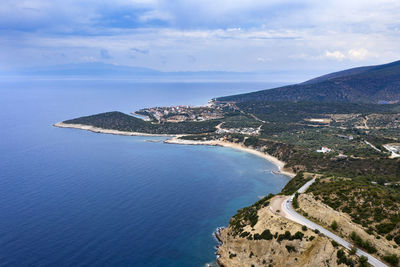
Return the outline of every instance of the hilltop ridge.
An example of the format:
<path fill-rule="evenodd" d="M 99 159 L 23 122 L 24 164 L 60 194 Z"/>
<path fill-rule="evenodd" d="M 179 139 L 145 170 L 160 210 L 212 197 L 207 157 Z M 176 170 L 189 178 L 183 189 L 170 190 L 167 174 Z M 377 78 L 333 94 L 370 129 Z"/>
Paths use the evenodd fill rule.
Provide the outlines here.
<path fill-rule="evenodd" d="M 220 97 L 215 100 L 220 101 L 239 102 L 262 101 L 280 101 L 301 102 L 305 101 L 310 102 L 344 102 L 379 103 L 398 103 L 400 100 L 400 60 L 387 64 L 354 68 L 321 76 L 299 84 L 280 87 L 272 89 L 230 96 Z"/>

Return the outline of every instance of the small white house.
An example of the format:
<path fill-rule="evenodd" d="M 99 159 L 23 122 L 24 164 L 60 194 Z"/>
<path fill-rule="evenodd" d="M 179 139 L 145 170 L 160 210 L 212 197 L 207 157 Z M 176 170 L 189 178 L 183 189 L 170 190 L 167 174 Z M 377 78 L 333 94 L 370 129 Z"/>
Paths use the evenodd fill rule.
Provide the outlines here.
<path fill-rule="evenodd" d="M 316 151 L 316 152 L 321 153 L 328 153 L 332 151 L 332 150 L 327 147 L 323 146 L 321 149 Z"/>

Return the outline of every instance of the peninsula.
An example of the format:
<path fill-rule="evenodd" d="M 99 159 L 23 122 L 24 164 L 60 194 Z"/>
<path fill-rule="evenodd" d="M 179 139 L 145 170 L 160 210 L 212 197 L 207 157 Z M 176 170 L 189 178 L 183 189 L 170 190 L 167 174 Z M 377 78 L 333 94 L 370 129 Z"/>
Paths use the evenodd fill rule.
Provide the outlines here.
<path fill-rule="evenodd" d="M 215 145 L 228 146 L 262 156 L 278 165 L 282 173 L 294 177 L 277 196 L 269 195 L 251 206 L 241 209 L 230 221 L 228 227 L 218 231 L 217 236 L 221 243 L 217 252 L 219 266 L 367 266 L 399 266 L 400 245 L 400 132 L 400 61 L 383 65 L 362 67 L 330 74 L 299 84 L 245 94 L 212 99 L 206 107 L 183 106 L 146 108 L 135 112 L 146 117 L 145 121 L 130 115 L 114 111 L 69 120 L 53 125 L 58 127 L 77 128 L 101 133 L 131 135 L 165 135 L 172 136 L 166 143 Z"/>

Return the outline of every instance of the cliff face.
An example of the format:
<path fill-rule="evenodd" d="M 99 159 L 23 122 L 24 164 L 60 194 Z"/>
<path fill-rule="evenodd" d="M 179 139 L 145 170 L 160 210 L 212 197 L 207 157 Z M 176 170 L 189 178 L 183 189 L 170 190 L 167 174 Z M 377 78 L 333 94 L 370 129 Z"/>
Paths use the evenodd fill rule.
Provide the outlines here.
<path fill-rule="evenodd" d="M 338 266 L 337 261 L 337 252 L 340 248 L 335 248 L 328 238 L 317 234 L 310 230 L 303 230 L 301 226 L 297 224 L 287 220 L 272 212 L 269 205 L 258 210 L 258 222 L 252 227 L 246 224 L 241 234 L 235 234 L 235 230 L 230 226 L 220 231 L 219 238 L 222 243 L 217 252 L 219 256 L 217 261 L 220 266 Z M 267 228 L 272 235 L 262 234 Z M 291 238 L 287 238 L 290 231 Z"/>

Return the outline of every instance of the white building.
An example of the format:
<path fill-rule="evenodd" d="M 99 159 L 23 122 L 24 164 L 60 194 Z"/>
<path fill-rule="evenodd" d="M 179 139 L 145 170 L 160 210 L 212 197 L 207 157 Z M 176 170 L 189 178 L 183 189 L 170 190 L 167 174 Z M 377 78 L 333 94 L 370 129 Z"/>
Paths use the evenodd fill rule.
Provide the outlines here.
<path fill-rule="evenodd" d="M 332 151 L 332 150 L 327 147 L 323 146 L 320 150 L 316 150 L 316 152 L 321 153 L 328 153 Z"/>

